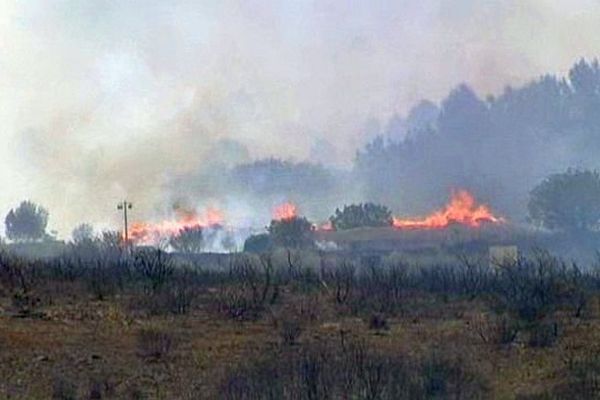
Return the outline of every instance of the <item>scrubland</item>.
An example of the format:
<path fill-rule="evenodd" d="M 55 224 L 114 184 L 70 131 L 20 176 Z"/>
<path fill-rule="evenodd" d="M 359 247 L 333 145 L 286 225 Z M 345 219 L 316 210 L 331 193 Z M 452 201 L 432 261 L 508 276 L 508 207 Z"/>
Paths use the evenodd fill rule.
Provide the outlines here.
<path fill-rule="evenodd" d="M 575 265 L 541 250 L 515 261 L 493 264 L 481 254 L 453 254 L 424 261 L 401 254 L 324 253 L 282 249 L 266 254 L 240 254 L 199 258 L 178 256 L 153 249 L 122 250 L 73 248 L 56 258 L 35 261 L 4 252 L 0 256 L 0 398 L 23 399 L 347 399 L 491 398 L 510 399 L 597 398 L 600 394 L 600 306 L 600 271 L 595 264 Z"/>

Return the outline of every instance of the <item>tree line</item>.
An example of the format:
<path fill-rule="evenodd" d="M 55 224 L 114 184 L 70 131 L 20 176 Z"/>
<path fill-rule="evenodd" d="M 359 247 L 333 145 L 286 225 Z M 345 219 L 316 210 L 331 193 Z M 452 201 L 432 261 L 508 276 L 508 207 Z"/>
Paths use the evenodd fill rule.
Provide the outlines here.
<path fill-rule="evenodd" d="M 600 150 L 600 71 L 598 61 L 580 60 L 572 66 L 566 77 L 547 75 L 516 88 L 508 86 L 500 95 L 482 98 L 472 88 L 465 84 L 458 86 L 438 105 L 426 100 L 413 108 L 405 119 L 397 116 L 369 130 L 377 136 L 357 153 L 354 168 L 357 179 L 365 188 L 366 194 L 371 200 L 388 205 L 404 213 L 420 213 L 438 205 L 437 201 L 453 187 L 467 187 L 479 198 L 512 219 L 525 220 L 529 191 L 546 176 L 563 172 L 569 168 L 594 170 L 600 168 L 600 159 L 596 156 Z"/>
<path fill-rule="evenodd" d="M 530 192 L 528 204 L 528 221 L 534 225 L 542 228 L 573 233 L 582 233 L 596 231 L 600 228 L 600 173 L 594 170 L 569 169 L 565 172 L 550 175 L 534 187 Z M 275 245 L 294 248 L 303 247 L 312 243 L 312 232 L 316 227 L 304 217 L 296 217 L 287 219 L 271 221 L 266 233 L 252 236 L 246 240 L 245 250 L 264 251 Z M 13 242 L 35 242 L 53 238 L 46 232 L 49 214 L 47 209 L 27 199 L 8 212 L 5 218 L 6 237 Z M 392 225 L 392 213 L 388 206 L 368 202 L 364 203 L 346 205 L 342 208 L 337 208 L 329 220 L 332 230 L 343 230 L 366 227 L 383 227 Z M 187 253 L 198 253 L 204 251 L 206 242 L 216 235 L 214 228 L 210 230 L 198 226 L 183 228 L 168 239 L 168 243 L 174 250 Z M 77 245 L 85 245 L 109 236 L 121 236 L 117 233 L 106 232 L 101 238 L 96 236 L 92 225 L 85 223 L 76 226 L 71 235 L 72 242 Z M 232 237 L 226 235 L 222 239 L 224 248 L 234 250 L 235 244 Z"/>

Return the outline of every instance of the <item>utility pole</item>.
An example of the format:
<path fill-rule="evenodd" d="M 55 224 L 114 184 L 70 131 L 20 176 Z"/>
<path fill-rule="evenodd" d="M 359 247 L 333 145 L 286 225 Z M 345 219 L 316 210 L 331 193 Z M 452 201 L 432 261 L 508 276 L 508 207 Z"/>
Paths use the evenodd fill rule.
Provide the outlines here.
<path fill-rule="evenodd" d="M 124 228 L 124 234 L 125 246 L 127 247 L 129 246 L 128 227 L 128 222 L 127 209 L 131 210 L 132 208 L 132 203 L 125 200 L 123 201 L 117 205 L 117 209 L 119 210 L 123 210 Z"/>

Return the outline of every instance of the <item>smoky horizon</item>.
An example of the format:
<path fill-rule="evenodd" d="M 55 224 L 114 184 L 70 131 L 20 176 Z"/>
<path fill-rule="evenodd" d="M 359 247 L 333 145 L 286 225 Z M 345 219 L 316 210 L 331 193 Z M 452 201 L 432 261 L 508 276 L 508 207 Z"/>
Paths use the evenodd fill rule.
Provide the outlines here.
<path fill-rule="evenodd" d="M 6 189 L 0 192 L 0 212 L 6 213 L 28 198 L 49 210 L 48 228 L 67 240 L 73 228 L 84 221 L 99 230 L 121 228 L 121 217 L 114 206 L 124 199 L 133 202 L 132 223 L 167 223 L 179 219 L 178 210 L 191 210 L 199 215 L 216 208 L 231 226 L 264 228 L 271 219 L 274 208 L 288 201 L 297 205 L 301 213 L 320 225 L 345 204 L 372 202 L 385 205 L 401 218 L 421 218 L 443 208 L 450 200 L 452 191 L 466 190 L 496 214 L 515 223 L 526 223 L 529 192 L 548 175 L 571 168 L 598 169 L 592 115 L 596 99 L 583 89 L 598 73 L 594 60 L 600 49 L 592 34 L 600 19 L 600 5 L 583 0 L 568 4 L 545 1 L 505 2 L 443 1 L 354 3 L 320 2 L 226 2 L 215 4 L 184 1 L 160 3 L 62 1 L 4 2 L 0 5 L 0 122 L 2 139 L 0 181 Z"/>

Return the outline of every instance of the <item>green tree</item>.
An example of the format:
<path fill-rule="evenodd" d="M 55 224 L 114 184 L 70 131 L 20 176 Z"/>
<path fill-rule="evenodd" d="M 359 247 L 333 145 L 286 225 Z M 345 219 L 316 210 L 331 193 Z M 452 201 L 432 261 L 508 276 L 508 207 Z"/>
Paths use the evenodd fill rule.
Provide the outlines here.
<path fill-rule="evenodd" d="M 392 212 L 385 206 L 372 203 L 364 203 L 359 204 L 345 205 L 342 210 L 336 209 L 335 214 L 329 218 L 334 229 L 338 230 L 342 230 L 363 227 L 375 227 L 388 226 L 392 224 Z"/>
<path fill-rule="evenodd" d="M 244 252 L 262 253 L 267 251 L 271 249 L 271 242 L 269 234 L 265 233 L 261 233 L 263 234 L 258 234 L 252 235 L 247 238 L 244 243 Z"/>
<path fill-rule="evenodd" d="M 15 209 L 11 209 L 5 218 L 6 234 L 9 239 L 15 241 L 34 241 L 43 239 L 47 236 L 46 229 L 49 215 L 46 209 L 30 201 L 24 201 Z"/>
<path fill-rule="evenodd" d="M 581 170 L 570 170 L 564 173 L 554 174 L 548 177 L 531 191 L 528 207 L 529 215 L 532 222 L 549 229 L 556 229 L 570 231 L 589 231 L 598 229 L 600 221 L 600 176 L 597 171 Z"/>
<path fill-rule="evenodd" d="M 314 244 L 313 233 L 314 233 L 312 224 L 305 217 L 295 217 L 281 220 L 272 220 L 268 229 L 271 241 L 276 246 L 291 248 L 300 248 L 309 247 Z"/>

